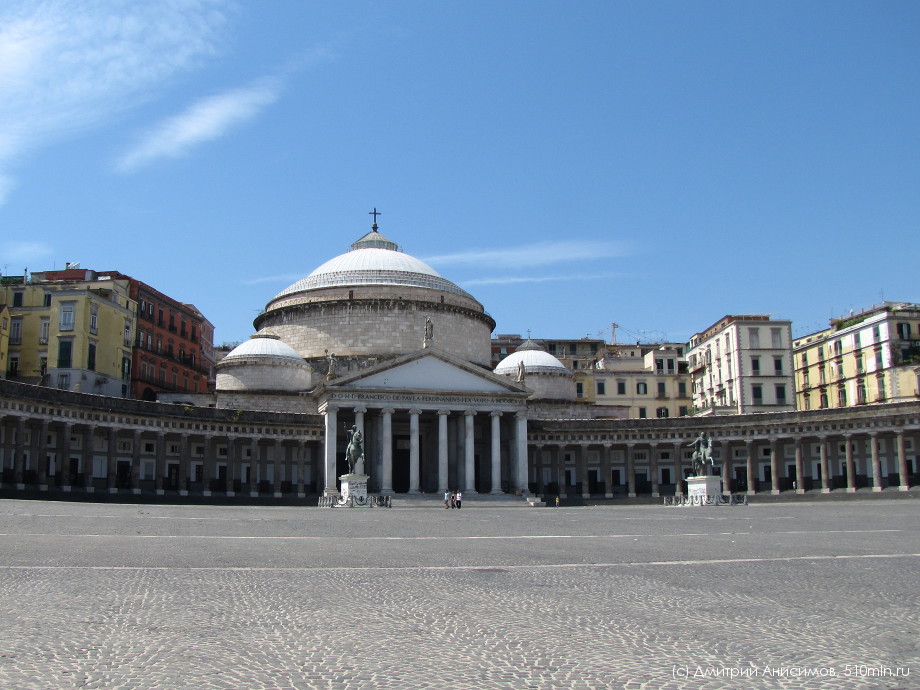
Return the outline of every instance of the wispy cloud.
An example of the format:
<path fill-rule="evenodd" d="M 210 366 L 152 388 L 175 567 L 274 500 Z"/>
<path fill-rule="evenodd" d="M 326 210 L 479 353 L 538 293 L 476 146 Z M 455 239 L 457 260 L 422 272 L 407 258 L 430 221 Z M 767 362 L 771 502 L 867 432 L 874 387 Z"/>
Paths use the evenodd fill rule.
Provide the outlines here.
<path fill-rule="evenodd" d="M 301 274 L 277 274 L 279 275 L 266 276 L 250 279 L 243 281 L 243 284 L 248 285 L 252 285 L 268 283 L 290 283 L 298 280 L 304 276 Z"/>
<path fill-rule="evenodd" d="M 176 74 L 194 68 L 218 51 L 231 0 L 171 0 L 167 2 L 126 2 L 122 0 L 49 0 L 39 3 L 29 0 L 7 0 L 0 5 L 0 179 L 0 197 L 12 187 L 11 169 L 22 155 L 77 132 L 104 124 L 127 108 L 151 97 Z"/>
<path fill-rule="evenodd" d="M 609 279 L 621 274 L 610 273 L 594 274 L 573 273 L 566 275 L 544 276 L 513 276 L 511 277 L 503 276 L 480 278 L 461 281 L 462 286 L 467 287 L 472 286 L 495 285 L 507 285 L 529 283 L 559 282 L 582 281 Z"/>
<path fill-rule="evenodd" d="M 280 79 L 267 78 L 244 87 L 202 99 L 192 105 L 183 112 L 166 120 L 155 127 L 133 148 L 120 158 L 116 166 L 120 172 L 131 172 L 158 159 L 180 157 L 196 146 L 221 137 L 234 127 L 254 118 L 262 109 L 276 101 L 281 91 Z"/>
<path fill-rule="evenodd" d="M 478 267 L 516 269 L 540 267 L 567 262 L 622 257 L 630 253 L 624 244 L 606 241 L 582 240 L 580 241 L 544 242 L 503 248 L 475 250 L 425 257 L 425 261 L 433 265 L 466 265 Z"/>

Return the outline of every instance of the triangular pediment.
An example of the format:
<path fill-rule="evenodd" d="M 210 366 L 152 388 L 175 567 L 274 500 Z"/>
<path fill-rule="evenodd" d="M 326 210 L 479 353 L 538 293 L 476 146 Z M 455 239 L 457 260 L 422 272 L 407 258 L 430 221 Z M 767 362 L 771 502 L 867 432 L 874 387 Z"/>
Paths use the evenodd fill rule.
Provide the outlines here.
<path fill-rule="evenodd" d="M 524 391 L 513 382 L 440 352 L 423 351 L 419 354 L 409 355 L 366 371 L 331 382 L 326 386 L 341 388 L 416 390 L 506 394 Z"/>

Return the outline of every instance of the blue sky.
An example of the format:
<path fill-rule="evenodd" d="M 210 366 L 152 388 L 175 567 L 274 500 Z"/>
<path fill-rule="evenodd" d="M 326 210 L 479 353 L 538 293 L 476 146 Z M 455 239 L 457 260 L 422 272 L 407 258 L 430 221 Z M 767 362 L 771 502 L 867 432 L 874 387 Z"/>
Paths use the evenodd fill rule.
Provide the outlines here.
<path fill-rule="evenodd" d="M 380 231 L 478 298 L 497 322 L 496 332 L 562 338 L 609 337 L 611 321 L 621 324 L 620 340 L 685 340 L 728 313 L 765 313 L 792 320 L 795 335 L 822 329 L 830 318 L 886 300 L 920 301 L 917 276 L 920 239 L 920 2 L 678 2 L 441 0 L 430 2 L 195 0 L 6 1 L 0 7 L 0 269 L 5 274 L 60 268 L 72 260 L 87 268 L 122 271 L 200 309 L 215 326 L 217 342 L 246 339 L 258 312 L 276 294 L 346 248 L 369 229 L 373 207 L 381 210 Z"/>

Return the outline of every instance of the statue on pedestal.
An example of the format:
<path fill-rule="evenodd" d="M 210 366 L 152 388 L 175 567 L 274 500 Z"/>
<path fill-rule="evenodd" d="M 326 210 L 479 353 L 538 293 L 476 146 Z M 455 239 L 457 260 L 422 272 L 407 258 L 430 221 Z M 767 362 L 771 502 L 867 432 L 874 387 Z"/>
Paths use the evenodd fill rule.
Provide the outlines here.
<path fill-rule="evenodd" d="M 706 432 L 701 432 L 697 438 L 686 447 L 693 447 L 692 462 L 693 471 L 695 476 L 711 476 L 711 471 L 714 463 L 711 450 L 712 446 L 711 439 Z"/>
<path fill-rule="evenodd" d="M 346 457 L 348 464 L 349 474 L 363 474 L 364 462 L 363 437 L 361 431 L 353 425 L 350 429 L 346 430 L 346 435 L 348 439 L 348 443 L 346 451 Z"/>

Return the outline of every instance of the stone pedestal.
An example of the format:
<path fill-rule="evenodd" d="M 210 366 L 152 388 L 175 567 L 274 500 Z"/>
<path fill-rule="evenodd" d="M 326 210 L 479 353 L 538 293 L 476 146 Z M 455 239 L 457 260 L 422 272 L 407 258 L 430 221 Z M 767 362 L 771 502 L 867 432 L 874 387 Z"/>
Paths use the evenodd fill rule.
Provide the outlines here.
<path fill-rule="evenodd" d="M 710 476 L 696 476 L 687 478 L 688 496 L 691 499 L 695 497 L 720 496 L 722 493 L 720 477 Z"/>
<path fill-rule="evenodd" d="M 364 474 L 351 473 L 342 475 L 339 477 L 341 484 L 340 492 L 342 500 L 354 499 L 359 502 L 365 502 L 367 498 L 367 486 L 369 476 Z"/>

